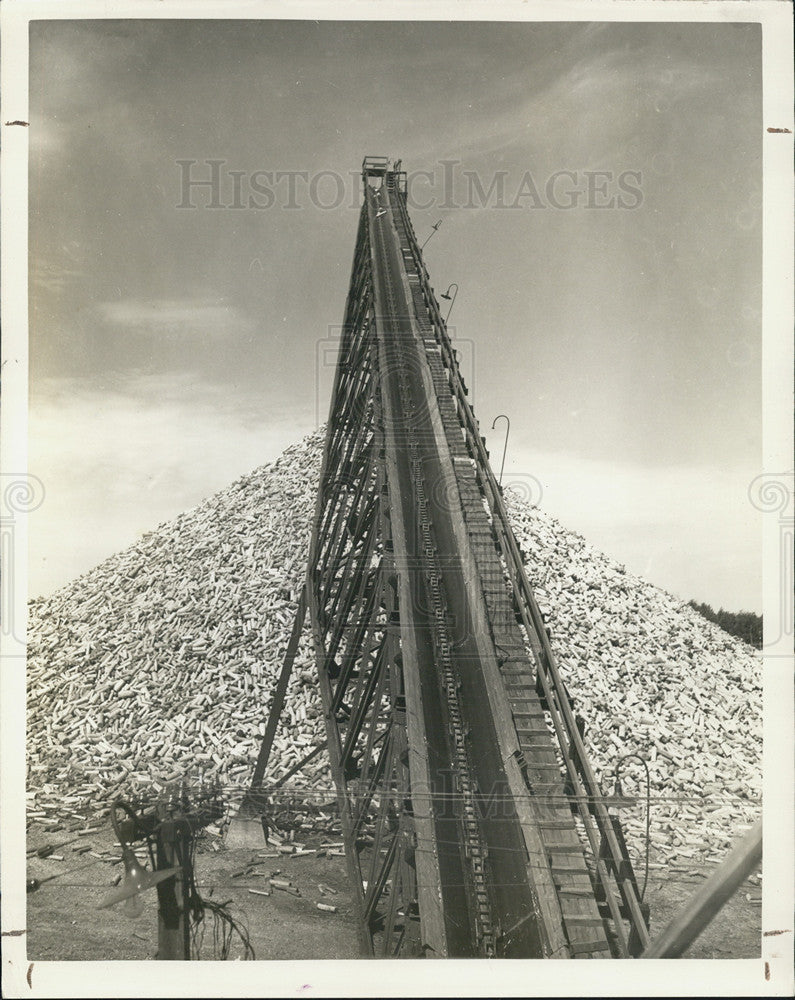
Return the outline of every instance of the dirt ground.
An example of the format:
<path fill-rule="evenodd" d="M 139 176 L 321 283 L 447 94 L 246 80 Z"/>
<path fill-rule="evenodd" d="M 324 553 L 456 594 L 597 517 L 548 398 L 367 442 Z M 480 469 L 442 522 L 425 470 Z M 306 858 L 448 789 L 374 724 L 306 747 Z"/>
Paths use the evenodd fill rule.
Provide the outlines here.
<path fill-rule="evenodd" d="M 344 857 L 304 855 L 260 858 L 275 851 L 263 841 L 262 848 L 228 850 L 215 838 L 208 838 L 199 842 L 195 862 L 196 883 L 202 897 L 227 906 L 229 912 L 247 932 L 257 960 L 279 960 L 358 958 L 358 939 Z M 101 911 L 96 908 L 124 866 L 73 850 L 90 845 L 96 854 L 114 851 L 114 835 L 101 831 L 55 850 L 63 861 L 31 855 L 28 859 L 28 877 L 41 880 L 41 888 L 28 894 L 28 960 L 148 960 L 157 957 L 157 892 L 154 888 L 142 894 L 144 913 L 131 920 L 122 913 L 122 904 Z M 209 961 L 221 956 L 214 952 L 214 917 L 206 912 L 198 957 Z M 58 845 L 72 836 L 31 830 L 28 837 L 29 850 L 48 844 Z M 267 896 L 271 874 L 294 885 L 300 895 L 274 889 Z M 233 935 L 228 959 L 244 958 L 244 949 L 238 936 Z M 318 910 L 317 903 L 336 907 L 336 912 Z M 42 879 L 63 872 L 49 883 Z"/>
<path fill-rule="evenodd" d="M 196 880 L 202 896 L 227 905 L 230 913 L 246 928 L 257 959 L 348 959 L 360 957 L 351 894 L 343 857 L 307 855 L 260 858 L 259 854 L 274 853 L 273 848 L 227 850 L 217 838 L 205 837 L 196 854 Z M 153 960 L 157 951 L 157 890 L 143 893 L 144 912 L 132 921 L 121 914 L 121 906 L 99 911 L 96 906 L 122 871 L 122 863 L 93 856 L 117 852 L 111 830 L 99 830 L 66 844 L 76 833 L 46 831 L 32 826 L 28 836 L 28 851 L 52 844 L 56 858 L 28 855 L 28 877 L 40 880 L 41 888 L 28 894 L 27 956 L 30 961 L 77 960 Z M 761 884 L 755 874 L 739 889 L 683 957 L 707 959 L 734 959 L 759 957 L 761 949 Z M 704 881 L 709 870 L 662 865 L 651 869 L 646 897 L 651 907 L 651 933 L 654 938 Z M 213 916 L 207 912 L 198 959 L 214 960 Z M 270 875 L 278 869 L 277 878 L 293 883 L 300 896 L 274 889 L 266 895 Z M 243 958 L 241 940 L 233 939 L 228 959 Z M 306 841 L 307 848 L 319 846 L 324 837 Z M 317 902 L 336 907 L 336 912 L 319 910 Z M 77 853 L 88 846 L 92 852 Z"/>

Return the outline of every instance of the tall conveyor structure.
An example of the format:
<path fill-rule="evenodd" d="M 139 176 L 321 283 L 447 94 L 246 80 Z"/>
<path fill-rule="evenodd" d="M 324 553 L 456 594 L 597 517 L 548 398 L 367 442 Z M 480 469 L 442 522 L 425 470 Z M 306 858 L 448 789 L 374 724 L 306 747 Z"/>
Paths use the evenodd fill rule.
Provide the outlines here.
<path fill-rule="evenodd" d="M 647 918 L 621 831 L 589 764 L 582 733 L 555 660 L 456 360 L 407 211 L 406 173 L 383 157 L 364 158 L 364 193 L 327 430 L 305 588 L 287 658 L 291 661 L 307 611 L 310 618 L 332 770 L 336 784 L 348 867 L 357 906 L 363 954 L 380 956 L 574 958 L 631 957 L 649 943 Z M 265 765 L 260 759 L 252 788 L 259 787 Z"/>

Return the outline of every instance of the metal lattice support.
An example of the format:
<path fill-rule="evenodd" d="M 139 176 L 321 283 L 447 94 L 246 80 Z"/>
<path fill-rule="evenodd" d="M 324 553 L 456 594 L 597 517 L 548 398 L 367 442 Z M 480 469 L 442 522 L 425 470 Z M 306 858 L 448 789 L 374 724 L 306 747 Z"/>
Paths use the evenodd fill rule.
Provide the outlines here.
<path fill-rule="evenodd" d="M 328 423 L 305 588 L 306 607 L 310 617 L 332 769 L 364 955 L 462 957 L 597 957 L 611 953 L 624 956 L 648 942 L 647 928 L 620 831 L 601 797 L 516 546 L 407 212 L 404 173 L 383 158 L 367 158 L 363 166 L 364 194 Z"/>

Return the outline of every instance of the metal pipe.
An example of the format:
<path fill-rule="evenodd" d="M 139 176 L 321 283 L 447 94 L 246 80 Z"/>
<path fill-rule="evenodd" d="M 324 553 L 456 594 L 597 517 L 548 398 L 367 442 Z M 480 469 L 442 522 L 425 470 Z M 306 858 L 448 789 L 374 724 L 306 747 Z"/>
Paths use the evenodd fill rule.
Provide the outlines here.
<path fill-rule="evenodd" d="M 454 282 L 449 285 L 446 293 L 442 293 L 441 297 L 447 300 L 451 300 L 450 291 L 454 287 L 455 291 L 453 294 L 451 303 L 444 321 L 446 325 L 449 320 L 450 315 L 452 311 L 459 288 L 458 284 Z"/>
<path fill-rule="evenodd" d="M 510 430 L 510 420 L 508 416 L 504 414 L 500 414 L 493 420 L 492 429 L 494 429 L 497 421 L 502 418 L 506 419 L 507 424 L 502 461 L 499 479 L 499 485 L 501 486 L 502 477 L 504 468 L 505 458 L 507 450 L 507 443 Z"/>

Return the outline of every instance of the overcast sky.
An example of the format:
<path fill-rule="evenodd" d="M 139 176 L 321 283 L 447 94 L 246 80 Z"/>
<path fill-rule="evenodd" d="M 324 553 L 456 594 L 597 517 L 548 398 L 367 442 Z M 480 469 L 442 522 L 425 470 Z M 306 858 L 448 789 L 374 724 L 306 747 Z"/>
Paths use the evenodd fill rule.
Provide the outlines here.
<path fill-rule="evenodd" d="M 749 482 L 761 471 L 761 31 L 758 25 L 707 24 L 187 22 L 158 20 L 31 23 L 31 177 L 30 470 L 46 484 L 46 501 L 31 519 L 30 594 L 45 594 L 282 450 L 326 417 L 336 333 L 343 314 L 359 210 L 356 174 L 366 153 L 400 156 L 412 177 L 412 220 L 421 242 L 443 220 L 424 253 L 436 292 L 459 285 L 451 321 L 478 416 L 498 468 L 505 422 L 490 430 L 497 413 L 512 418 L 505 481 L 543 490 L 540 505 L 635 572 L 681 596 L 733 609 L 761 610 L 761 518 L 746 499 Z M 184 185 L 211 176 L 210 159 L 219 163 L 217 200 L 228 208 L 210 208 L 213 190 Z"/>

